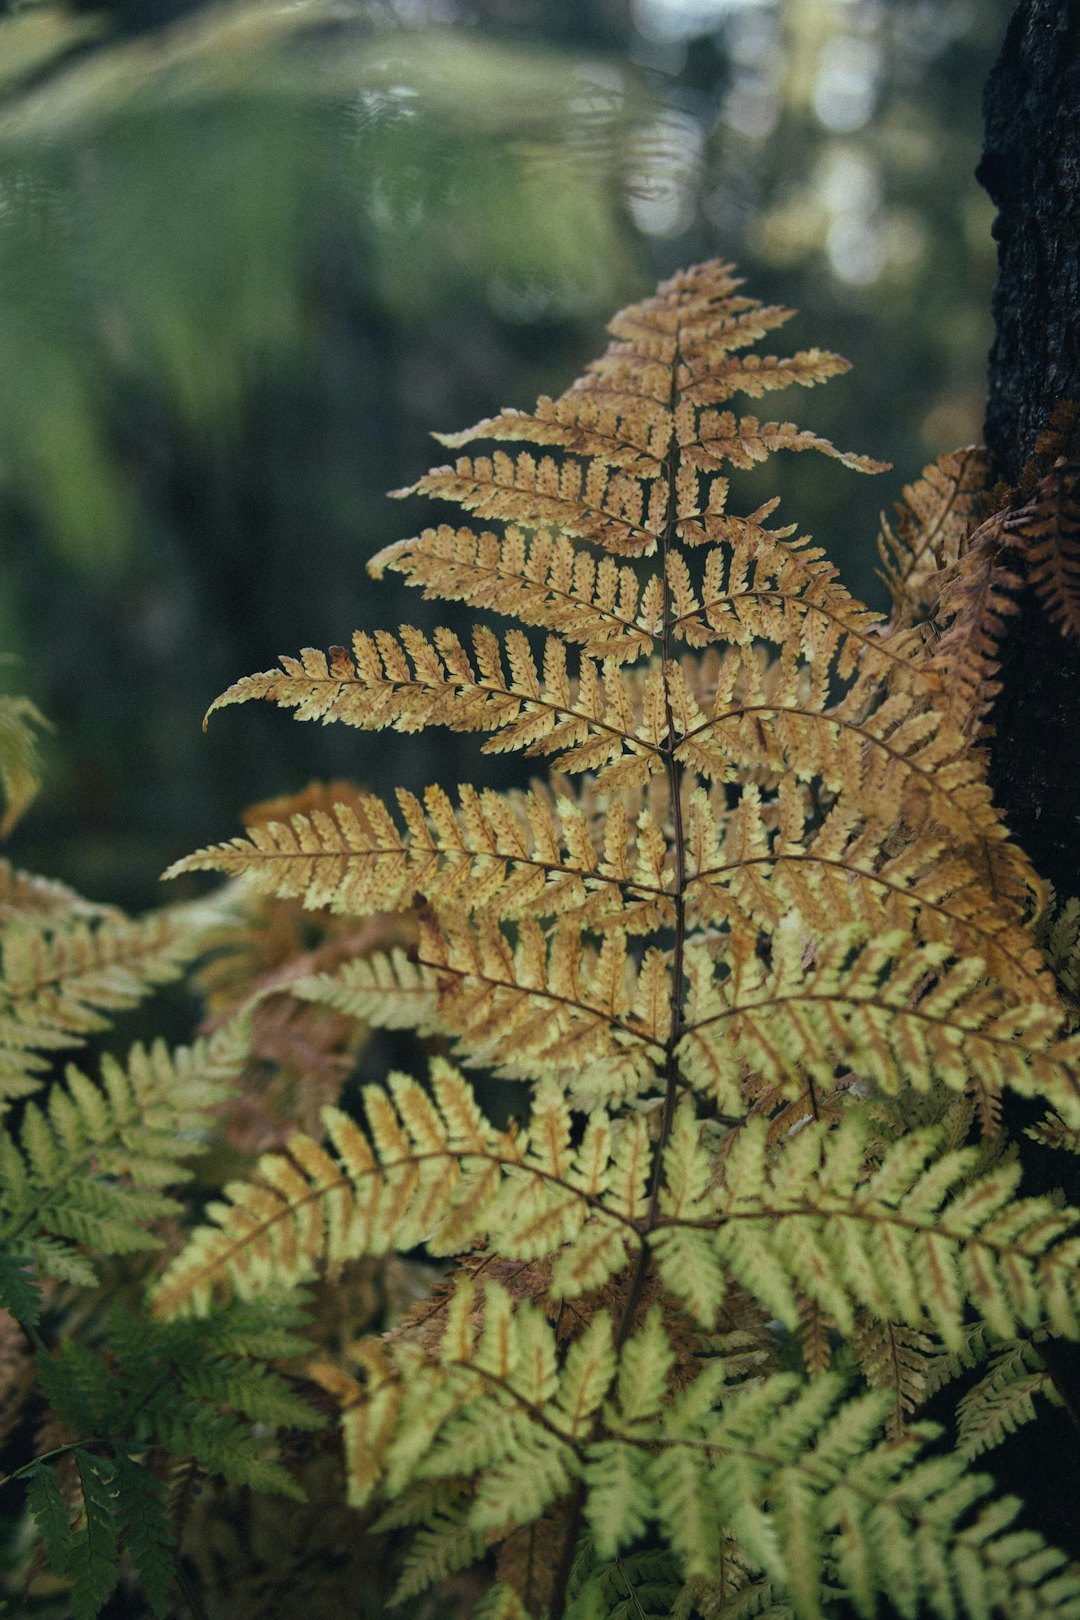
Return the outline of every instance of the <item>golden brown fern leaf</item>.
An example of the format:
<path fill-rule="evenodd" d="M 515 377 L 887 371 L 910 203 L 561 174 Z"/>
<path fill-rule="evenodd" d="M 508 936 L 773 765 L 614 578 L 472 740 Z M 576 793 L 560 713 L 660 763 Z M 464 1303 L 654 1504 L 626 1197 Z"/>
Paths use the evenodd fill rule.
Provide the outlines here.
<path fill-rule="evenodd" d="M 783 361 L 746 352 L 791 313 L 744 297 L 730 266 L 713 262 L 680 275 L 612 321 L 609 350 L 557 401 L 499 415 L 446 443 L 498 438 L 542 447 L 466 457 L 421 479 L 414 491 L 458 502 L 496 528 L 433 527 L 380 553 L 371 569 L 399 571 L 428 596 L 462 600 L 543 633 L 475 627 L 468 643 L 450 631 L 356 634 L 351 653 L 310 651 L 230 687 L 212 709 L 258 697 L 292 709 L 299 719 L 411 731 L 433 724 L 487 734 L 484 750 L 548 756 L 581 784 L 550 801 L 486 793 L 399 795 L 399 820 L 372 795 L 301 810 L 179 862 L 173 871 L 211 868 L 245 876 L 266 894 L 349 916 L 420 906 L 422 942 L 413 962 L 390 954 L 311 981 L 331 1010 L 451 1034 L 461 1058 L 516 1075 L 563 1072 L 579 1096 L 638 1094 L 674 1083 L 705 979 L 685 977 L 699 938 L 708 940 L 710 996 L 745 969 L 748 941 L 776 942 L 793 916 L 806 935 L 888 937 L 906 929 L 935 962 L 976 959 L 998 976 L 996 1014 L 1007 1020 L 1034 1001 L 1051 1043 L 1064 1032 L 1029 924 L 1040 886 L 995 809 L 970 732 L 993 687 L 985 612 L 1003 610 L 1002 572 L 995 562 L 979 595 L 984 544 L 967 545 L 982 460 L 974 450 L 944 460 L 912 488 L 887 555 L 894 585 L 937 600 L 947 563 L 942 613 L 953 621 L 934 657 L 912 624 L 885 625 L 842 587 L 822 553 L 788 527 L 769 526 L 774 501 L 743 517 L 729 511 L 729 474 L 780 448 L 834 450 L 811 434 L 722 410 L 733 396 L 816 383 L 847 369 L 837 357 L 808 349 Z M 938 1056 L 922 1043 L 918 1086 L 962 1030 L 951 1029 Z M 817 1069 L 848 1062 L 848 1035 L 822 1054 Z M 843 1013 L 840 1024 L 871 1041 L 866 1015 Z M 866 1057 L 875 1076 L 894 1085 L 894 1066 Z M 604 814 L 591 828 L 583 806 L 596 794 Z M 902 973 L 894 1014 L 915 988 Z M 712 1063 L 697 1039 L 691 1069 Z"/>
<path fill-rule="evenodd" d="M 937 605 L 939 572 L 955 563 L 978 520 L 979 498 L 987 486 L 987 455 L 981 447 L 969 447 L 942 456 L 925 468 L 919 480 L 904 489 L 894 528 L 883 516 L 878 546 L 885 577 L 893 600 L 894 616 L 905 625 L 933 615 Z"/>
<path fill-rule="evenodd" d="M 753 398 L 797 384 L 808 387 L 850 369 L 843 358 L 813 348 L 784 359 L 739 353 L 791 318 L 795 311 L 742 296 L 732 265 L 714 261 L 682 272 L 661 286 L 655 295 L 620 312 L 608 326 L 614 342 L 556 402 L 542 396 L 533 414 L 509 409 L 460 433 L 436 436 L 450 449 L 478 439 L 517 440 L 560 447 L 630 473 L 631 480 L 660 477 L 675 434 L 688 467 L 748 466 L 777 449 L 815 449 L 861 471 L 882 470 L 872 459 L 839 452 L 827 441 L 792 426 L 708 411 L 699 417 L 696 407 L 716 405 L 740 393 Z"/>
<path fill-rule="evenodd" d="M 938 581 L 937 619 L 946 627 L 930 660 L 930 668 L 940 674 L 949 714 L 966 735 L 975 737 L 987 734 L 983 722 L 1000 688 L 997 648 L 1004 631 L 1004 620 L 1018 611 L 1016 595 L 1024 582 L 1007 563 L 1014 519 L 1007 508 L 985 521 L 962 545 L 958 559 L 942 571 Z"/>

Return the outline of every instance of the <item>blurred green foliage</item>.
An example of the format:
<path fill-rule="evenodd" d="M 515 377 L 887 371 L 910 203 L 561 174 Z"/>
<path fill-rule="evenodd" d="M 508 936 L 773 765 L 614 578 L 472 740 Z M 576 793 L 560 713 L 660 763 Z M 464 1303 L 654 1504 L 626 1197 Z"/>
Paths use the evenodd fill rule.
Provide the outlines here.
<path fill-rule="evenodd" d="M 351 738 L 287 726 L 274 714 L 222 718 L 203 740 L 198 721 L 209 700 L 237 675 L 268 666 L 280 651 L 344 641 L 355 626 L 432 621 L 424 603 L 364 579 L 364 558 L 410 528 L 415 513 L 383 498 L 438 459 L 424 437 L 558 388 L 599 348 L 605 315 L 677 265 L 717 254 L 741 262 L 757 293 L 801 308 L 793 340 L 839 349 L 859 368 L 809 418 L 838 443 L 892 459 L 897 473 L 869 483 L 797 459 L 784 472 L 785 510 L 826 542 L 855 588 L 874 593 L 874 515 L 934 453 L 978 435 L 993 258 L 989 206 L 971 179 L 980 141 L 980 88 L 1005 23 L 1004 0 L 605 0 L 308 0 L 292 5 L 112 4 L 8 6 L 0 31 L 0 646 L 18 656 L 7 688 L 28 693 L 59 729 L 45 745 L 46 791 L 18 835 L 17 858 L 128 905 L 153 899 L 158 870 L 178 853 L 231 832 L 240 806 L 318 775 L 411 785 L 478 772 L 468 741 Z"/>

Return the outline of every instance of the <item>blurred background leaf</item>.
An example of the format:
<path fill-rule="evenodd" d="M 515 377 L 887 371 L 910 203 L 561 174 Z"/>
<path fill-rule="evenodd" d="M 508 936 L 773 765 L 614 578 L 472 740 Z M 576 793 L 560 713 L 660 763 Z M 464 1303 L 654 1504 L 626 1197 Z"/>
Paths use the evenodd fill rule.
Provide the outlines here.
<path fill-rule="evenodd" d="M 935 453 L 979 434 L 993 264 L 989 205 L 971 178 L 980 143 L 980 90 L 1009 12 L 1006 0 L 317 0 L 209 6 L 186 0 L 118 0 L 114 5 L 11 5 L 0 19 L 0 640 L 20 661 L 4 683 L 35 700 L 59 728 L 45 746 L 46 789 L 16 838 L 15 858 L 131 906 L 153 902 L 158 871 L 177 854 L 232 831 L 242 805 L 324 775 L 413 786 L 480 772 L 468 738 L 355 737 L 290 726 L 273 713 L 223 717 L 204 740 L 198 722 L 209 700 L 237 675 L 268 666 L 280 651 L 344 641 L 355 626 L 433 621 L 423 602 L 365 579 L 364 559 L 419 519 L 383 496 L 440 458 L 425 436 L 563 388 L 601 344 L 605 317 L 679 265 L 716 254 L 738 260 L 757 295 L 799 306 L 793 341 L 840 349 L 859 370 L 801 405 L 801 417 L 840 443 L 894 461 L 897 473 L 871 482 L 798 458 L 768 490 L 829 548 L 853 587 L 880 600 L 872 541 L 876 514 Z"/>

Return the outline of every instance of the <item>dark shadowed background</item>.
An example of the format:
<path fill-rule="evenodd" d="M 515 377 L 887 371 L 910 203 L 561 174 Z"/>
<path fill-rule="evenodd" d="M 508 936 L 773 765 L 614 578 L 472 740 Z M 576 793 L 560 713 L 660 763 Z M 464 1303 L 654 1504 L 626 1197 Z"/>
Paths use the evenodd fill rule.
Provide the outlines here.
<path fill-rule="evenodd" d="M 783 513 L 825 544 L 853 587 L 877 602 L 875 517 L 931 457 L 980 433 L 994 257 L 990 205 L 972 178 L 981 139 L 980 93 L 1010 10 L 1006 0 L 341 0 L 208 6 L 169 0 L 119 0 L 113 5 L 12 4 L 0 12 L 0 637 L 2 689 L 29 694 L 57 727 L 45 744 L 46 788 L 9 851 L 17 861 L 132 907 L 156 901 L 160 868 L 194 846 L 230 835 L 245 804 L 336 774 L 379 787 L 461 778 L 507 781 L 520 764 L 484 763 L 470 738 L 375 736 L 294 724 L 273 710 L 228 711 L 200 734 L 206 704 L 237 676 L 271 666 L 279 652 L 346 641 L 354 627 L 436 622 L 428 605 L 392 581 L 373 586 L 363 568 L 372 551 L 427 520 L 421 504 L 384 498 L 445 456 L 426 436 L 562 389 L 602 344 L 605 318 L 678 266 L 717 254 L 740 262 L 754 295 L 798 306 L 790 343 L 839 349 L 857 369 L 825 389 L 778 398 L 774 411 L 896 465 L 874 481 L 806 456 L 781 466 Z M 732 504 L 745 511 L 765 494 L 748 478 Z"/>

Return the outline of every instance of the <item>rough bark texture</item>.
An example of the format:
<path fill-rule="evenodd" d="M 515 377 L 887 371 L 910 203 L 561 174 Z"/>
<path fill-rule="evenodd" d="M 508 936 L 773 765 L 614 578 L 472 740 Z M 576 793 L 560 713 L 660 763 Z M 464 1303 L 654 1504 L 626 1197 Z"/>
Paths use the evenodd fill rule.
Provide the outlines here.
<path fill-rule="evenodd" d="M 1020 0 L 985 91 L 986 141 L 978 175 L 998 209 L 999 276 L 993 305 L 997 334 L 990 356 L 989 395 L 985 434 L 996 476 L 1014 484 L 1058 400 L 1080 401 L 1080 0 Z M 1063 898 L 1080 892 L 1080 649 L 1048 625 L 1037 603 L 1029 595 L 1009 626 L 1003 650 L 1003 690 L 993 717 L 992 782 L 1014 835 Z"/>
<path fill-rule="evenodd" d="M 978 175 L 998 209 L 999 274 L 993 305 L 997 333 L 990 357 L 986 440 L 995 477 L 1014 485 L 1059 400 L 1080 401 L 1080 0 L 1020 0 L 985 92 L 986 140 Z M 1013 834 L 1062 899 L 1080 894 L 1080 645 L 1066 640 L 1048 621 L 1032 592 L 1026 592 L 1002 646 L 1002 691 L 992 716 L 991 777 L 995 798 L 1005 811 Z M 1065 1412 L 1042 1409 L 1039 1421 L 1024 1426 L 991 1459 L 998 1482 L 1027 1500 L 1028 1520 L 1075 1556 L 1080 1556 L 1080 1518 L 1075 1507 L 1080 1469 L 1080 1346 L 1053 1340 L 1042 1347 L 1047 1368 L 1065 1403 Z M 1062 1181 L 1061 1157 L 1021 1140 L 1026 1191 L 1043 1190 Z M 1007 1111 L 1014 1131 L 1042 1110 L 1010 1098 Z M 1066 1188 L 1072 1202 L 1080 1197 L 1076 1184 Z"/>

